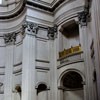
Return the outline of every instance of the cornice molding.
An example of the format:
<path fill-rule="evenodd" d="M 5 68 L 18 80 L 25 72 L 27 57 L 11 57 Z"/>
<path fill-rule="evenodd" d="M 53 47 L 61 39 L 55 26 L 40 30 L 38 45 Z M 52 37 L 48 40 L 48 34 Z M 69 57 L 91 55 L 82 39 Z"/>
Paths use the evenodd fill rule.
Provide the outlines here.
<path fill-rule="evenodd" d="M 50 3 L 52 4 L 47 6 L 39 3 L 38 3 L 31 1 L 27 1 L 27 5 L 29 5 L 43 10 L 50 12 L 54 12 L 55 9 L 65 1 L 67 0 L 60 0 L 58 1 L 56 0 L 52 3 Z M 54 6 L 53 4 L 54 2 Z M 56 1 L 57 1 L 57 2 L 56 3 Z"/>
<path fill-rule="evenodd" d="M 84 10 L 84 6 L 80 6 L 73 9 L 70 9 L 70 10 L 63 13 L 59 16 L 56 18 L 55 17 L 54 23 L 58 25 L 61 25 L 63 23 L 76 18 L 77 16 L 78 18 L 78 13 Z"/>

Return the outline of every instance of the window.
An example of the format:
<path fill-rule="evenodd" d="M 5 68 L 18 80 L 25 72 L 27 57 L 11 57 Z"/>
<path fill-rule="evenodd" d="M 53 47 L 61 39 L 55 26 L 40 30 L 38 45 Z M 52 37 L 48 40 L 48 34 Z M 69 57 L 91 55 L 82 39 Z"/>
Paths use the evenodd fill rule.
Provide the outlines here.
<path fill-rule="evenodd" d="M 2 4 L 2 0 L 0 0 L 0 4 Z"/>

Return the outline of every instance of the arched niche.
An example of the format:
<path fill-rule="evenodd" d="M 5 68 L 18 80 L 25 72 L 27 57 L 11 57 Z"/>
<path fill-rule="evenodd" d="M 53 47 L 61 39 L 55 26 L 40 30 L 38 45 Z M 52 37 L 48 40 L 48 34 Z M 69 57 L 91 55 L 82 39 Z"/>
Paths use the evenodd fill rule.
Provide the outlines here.
<path fill-rule="evenodd" d="M 17 86 L 16 85 L 15 90 L 17 90 L 17 92 L 21 93 L 21 86 Z"/>
<path fill-rule="evenodd" d="M 62 50 L 65 49 L 72 48 L 70 47 L 76 46 L 80 44 L 79 33 L 79 26 L 75 20 L 71 20 L 68 22 L 64 23 L 61 27 L 59 31 L 61 32 L 62 36 L 62 47 L 63 45 Z"/>
<path fill-rule="evenodd" d="M 83 81 L 81 75 L 79 73 L 72 71 L 67 72 L 64 76 L 63 76 L 61 80 L 63 88 L 65 88 L 67 91 L 67 89 L 72 90 L 83 89 L 83 82 L 82 84 Z"/>
<path fill-rule="evenodd" d="M 46 91 L 47 90 L 47 86 L 44 84 L 39 84 L 37 90 L 37 94 L 43 91 Z"/>
<path fill-rule="evenodd" d="M 37 99 L 40 100 L 41 100 L 42 97 L 42 100 L 48 100 L 48 88 L 46 84 L 42 83 L 41 83 L 39 84 L 38 84 L 36 88 L 37 88 Z"/>
<path fill-rule="evenodd" d="M 60 99 L 63 100 L 84 100 L 84 93 L 83 78 L 82 77 L 78 72 L 74 71 L 69 71 L 64 74 L 63 75 L 61 78 L 60 83 L 60 87 L 58 87 L 62 90 L 61 91 L 59 95 L 61 96 Z"/>

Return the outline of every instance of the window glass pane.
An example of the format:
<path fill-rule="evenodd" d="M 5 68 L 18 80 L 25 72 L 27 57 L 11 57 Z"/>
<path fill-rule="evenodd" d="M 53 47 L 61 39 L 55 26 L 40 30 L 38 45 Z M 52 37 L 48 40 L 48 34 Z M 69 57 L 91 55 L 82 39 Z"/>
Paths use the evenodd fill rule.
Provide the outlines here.
<path fill-rule="evenodd" d="M 2 4 L 2 0 L 0 0 L 0 4 Z"/>

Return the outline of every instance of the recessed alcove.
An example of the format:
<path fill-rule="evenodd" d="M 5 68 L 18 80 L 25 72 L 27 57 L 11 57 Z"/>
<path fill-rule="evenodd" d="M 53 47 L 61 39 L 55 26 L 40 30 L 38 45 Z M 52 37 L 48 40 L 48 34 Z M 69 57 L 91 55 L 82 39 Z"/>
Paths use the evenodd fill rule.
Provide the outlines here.
<path fill-rule="evenodd" d="M 47 90 L 47 86 L 44 84 L 40 84 L 37 89 L 37 93 Z"/>
<path fill-rule="evenodd" d="M 37 90 L 37 100 L 42 100 L 40 99 L 44 100 L 48 100 L 47 96 L 48 98 L 47 86 L 44 84 L 39 84 Z"/>
<path fill-rule="evenodd" d="M 61 81 L 63 89 L 63 100 L 84 100 L 84 91 L 82 82 L 83 82 L 81 75 L 79 73 L 72 71 L 67 72 L 64 76 L 63 76 Z"/>
<path fill-rule="evenodd" d="M 78 72 L 71 71 L 67 73 L 66 73 L 63 78 L 63 83 L 62 83 L 65 89 L 71 89 L 69 90 L 73 89 L 77 90 L 78 89 L 83 89 L 82 78 L 80 75 L 81 74 L 76 73 Z"/>
<path fill-rule="evenodd" d="M 70 21 L 67 23 L 61 26 L 60 32 L 62 33 L 62 37 L 63 41 L 62 39 L 63 43 L 63 49 L 67 49 L 71 47 L 72 46 L 76 46 L 80 44 L 79 35 L 79 28 L 77 23 L 73 20 L 71 21 Z"/>
<path fill-rule="evenodd" d="M 59 57 L 60 61 L 62 58 L 64 60 L 67 56 L 67 61 L 73 61 L 71 60 L 81 59 L 80 53 L 81 54 L 82 53 L 80 41 L 79 30 L 79 25 L 74 21 L 76 20 L 72 20 L 62 25 L 59 31 L 62 32 L 60 34 L 61 36 L 59 46 L 60 52 L 59 53 Z M 61 61 L 62 64 L 64 61 Z M 76 59 L 73 59 L 74 58 Z"/>

